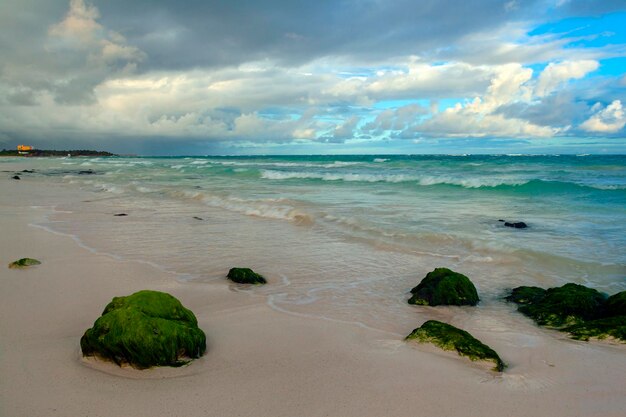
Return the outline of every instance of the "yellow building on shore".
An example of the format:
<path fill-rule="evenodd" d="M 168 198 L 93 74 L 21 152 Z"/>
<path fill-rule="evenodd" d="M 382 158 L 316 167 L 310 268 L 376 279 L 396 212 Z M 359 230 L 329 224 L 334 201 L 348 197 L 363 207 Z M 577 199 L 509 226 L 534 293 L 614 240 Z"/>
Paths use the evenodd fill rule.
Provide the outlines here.
<path fill-rule="evenodd" d="M 18 153 L 23 155 L 27 155 L 31 151 L 34 149 L 33 146 L 27 145 L 18 145 L 17 148 Z"/>

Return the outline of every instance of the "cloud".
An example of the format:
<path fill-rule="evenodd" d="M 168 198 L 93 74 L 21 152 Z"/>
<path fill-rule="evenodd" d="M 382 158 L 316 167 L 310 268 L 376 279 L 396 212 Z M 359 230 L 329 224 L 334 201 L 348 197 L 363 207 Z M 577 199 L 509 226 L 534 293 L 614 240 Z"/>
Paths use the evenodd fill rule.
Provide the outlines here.
<path fill-rule="evenodd" d="M 623 0 L 603 0 L 598 2 L 586 0 L 556 0 L 557 12 L 563 13 L 568 16 L 596 16 L 608 13 L 626 10 Z"/>
<path fill-rule="evenodd" d="M 382 135 L 390 131 L 402 132 L 407 130 L 411 127 L 419 122 L 421 117 L 429 113 L 428 109 L 418 104 L 411 104 L 399 107 L 395 109 L 388 109 L 379 113 L 374 120 L 364 125 L 361 130 L 366 133 L 373 135 Z"/>
<path fill-rule="evenodd" d="M 424 62 L 410 62 L 406 67 L 406 71 L 391 71 L 373 79 L 360 86 L 370 96 L 381 99 L 390 98 L 401 98 L 425 96 L 432 97 L 444 97 L 473 95 L 483 91 L 488 86 L 492 69 L 485 66 L 476 66 L 458 62 L 452 62 L 436 65 Z"/>
<path fill-rule="evenodd" d="M 579 79 L 584 77 L 590 72 L 595 71 L 599 66 L 599 62 L 592 60 L 583 60 L 579 61 L 568 61 L 557 63 L 550 63 L 543 71 L 540 76 L 535 91 L 535 95 L 542 97 L 548 95 L 554 91 L 563 83 L 573 79 Z"/>
<path fill-rule="evenodd" d="M 626 115 L 620 100 L 615 100 L 605 108 L 599 102 L 591 109 L 598 111 L 579 126 L 587 132 L 600 133 L 616 133 L 623 129 L 626 124 Z"/>
<path fill-rule="evenodd" d="M 432 115 L 432 117 L 412 127 L 411 131 L 418 135 L 437 137 L 550 137 L 558 133 L 559 129 L 542 126 L 517 118 L 507 118 L 503 113 L 498 111 L 500 107 L 518 101 L 528 101 L 531 97 L 531 90 L 527 84 L 531 80 L 533 71 L 518 64 L 509 64 L 495 68 L 490 84 L 483 96 L 464 103 L 459 103 L 440 112 Z"/>
<path fill-rule="evenodd" d="M 542 100 L 532 100 L 527 102 L 519 101 L 513 102 L 499 107 L 496 112 L 507 118 L 526 120 L 536 125 L 549 127 L 550 126 L 559 127 L 565 130 L 572 125 L 577 125 L 586 119 L 589 115 L 590 107 L 585 101 L 577 99 L 571 92 L 559 92 L 540 99 Z"/>
<path fill-rule="evenodd" d="M 118 33 L 107 29 L 98 23 L 99 12 L 95 7 L 81 0 L 72 0 L 64 17 L 59 21 L 47 26 L 47 30 L 29 36 L 40 36 L 34 39 L 25 36 L 32 43 L 19 48 L 7 48 L 0 76 L 0 89 L 6 91 L 10 102 L 23 105 L 32 105 L 39 101 L 44 94 L 51 94 L 57 103 L 75 105 L 93 102 L 95 98 L 93 92 L 94 88 L 107 79 L 126 73 L 131 73 L 137 64 L 145 58 L 145 54 L 137 48 L 127 44 L 124 38 Z"/>
<path fill-rule="evenodd" d="M 262 2 L 235 0 L 227 2 L 203 1 L 190 1 L 183 7 L 174 2 L 165 0 L 109 0 L 99 4 L 104 25 L 125 35 L 131 44 L 135 45 L 148 54 L 149 59 L 142 64 L 142 70 L 162 70 L 223 67 L 268 58 L 282 65 L 298 66 L 330 56 L 348 58 L 351 62 L 365 64 L 410 55 L 418 55 L 421 51 L 447 47 L 467 35 L 477 31 L 499 28 L 505 21 L 525 21 L 532 17 L 534 5 L 542 4 L 544 0 L 530 0 L 523 2 L 524 6 L 506 8 L 501 0 L 484 0 L 467 3 L 454 0 L 423 0 L 416 4 L 413 0 L 382 1 L 320 0 L 313 2 L 302 0 L 269 0 Z"/>
<path fill-rule="evenodd" d="M 0 25 L 6 35 L 0 39 L 0 136 L 66 142 L 97 139 L 102 144 L 123 143 L 122 139 L 145 144 L 162 141 L 212 145 L 220 142 L 236 144 L 336 143 L 379 142 L 381 147 L 395 139 L 446 138 L 463 143 L 462 138 L 509 138 L 550 137 L 565 135 L 612 134 L 620 130 L 624 78 L 594 73 L 607 57 L 626 56 L 626 45 L 616 42 L 599 47 L 581 46 L 583 38 L 548 30 L 535 35 L 532 29 L 545 22 L 546 1 L 483 0 L 472 2 L 424 0 L 417 8 L 414 1 L 286 0 L 216 2 L 189 0 L 183 7 L 169 0 L 148 0 L 92 2 L 88 0 L 6 0 L 0 3 Z M 558 7 L 552 2 L 553 19 L 580 14 L 585 4 L 573 1 Z M 590 102 L 616 103 L 621 107 L 590 107 Z"/>

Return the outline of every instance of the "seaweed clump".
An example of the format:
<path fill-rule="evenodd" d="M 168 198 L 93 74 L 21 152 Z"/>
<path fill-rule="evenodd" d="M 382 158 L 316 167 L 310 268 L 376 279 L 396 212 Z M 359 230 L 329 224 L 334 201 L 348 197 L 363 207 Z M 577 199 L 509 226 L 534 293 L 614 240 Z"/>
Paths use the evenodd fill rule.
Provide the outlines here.
<path fill-rule="evenodd" d="M 428 273 L 424 279 L 415 287 L 410 291 L 413 295 L 408 301 L 409 304 L 436 306 L 439 305 L 476 305 L 479 301 L 478 294 L 474 285 L 465 275 L 452 271 L 446 268 L 438 268 Z"/>
<path fill-rule="evenodd" d="M 22 269 L 27 267 L 41 264 L 42 263 L 38 260 L 31 258 L 22 258 L 9 264 L 8 267 L 12 269 Z"/>
<path fill-rule="evenodd" d="M 483 360 L 488 361 L 492 361 L 495 365 L 493 370 L 501 372 L 506 366 L 495 351 L 475 338 L 470 333 L 446 323 L 434 320 L 429 320 L 406 337 L 405 340 L 416 340 L 422 343 L 431 343 L 439 347 L 444 350 L 453 350 L 457 351 L 459 355 L 467 357 L 473 361 Z"/>
<path fill-rule="evenodd" d="M 597 290 L 569 282 L 561 287 L 550 288 L 546 290 L 535 287 L 518 287 L 513 289 L 507 300 L 518 304 L 518 311 L 533 319 L 537 324 L 554 328 L 569 333 L 572 338 L 579 340 L 588 340 L 592 338 L 602 339 L 610 337 L 626 341 L 626 290 L 608 298 Z"/>
<path fill-rule="evenodd" d="M 227 276 L 227 277 L 234 282 L 244 284 L 266 284 L 267 282 L 265 278 L 259 274 L 255 273 L 255 272 L 248 268 L 231 268 Z"/>
<path fill-rule="evenodd" d="M 80 340 L 83 356 L 97 356 L 114 361 L 117 365 L 128 364 L 140 370 L 154 366 L 180 366 L 186 364 L 192 359 L 202 356 L 206 350 L 206 335 L 198 328 L 196 316 L 181 304 L 179 300 L 169 294 L 156 291 L 143 290 L 124 297 L 116 297 L 107 305 L 102 314 L 95 322 L 93 327 L 87 330 Z"/>

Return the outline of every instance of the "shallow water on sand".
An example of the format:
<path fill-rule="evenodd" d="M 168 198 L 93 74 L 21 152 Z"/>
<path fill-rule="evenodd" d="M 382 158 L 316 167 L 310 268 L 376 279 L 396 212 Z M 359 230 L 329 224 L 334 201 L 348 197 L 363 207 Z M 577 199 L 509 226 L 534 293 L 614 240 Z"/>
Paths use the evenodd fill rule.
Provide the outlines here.
<path fill-rule="evenodd" d="M 143 260 L 177 273 L 182 281 L 222 282 L 229 267 L 249 266 L 267 277 L 271 285 L 240 290 L 265 296 L 271 307 L 285 312 L 353 323 L 404 335 L 430 317 L 448 320 L 495 344 L 516 345 L 530 343 L 540 331 L 500 299 L 508 289 L 520 285 L 556 286 L 569 282 L 585 284 L 611 294 L 626 288 L 626 156 L 543 156 L 525 157 L 503 156 L 350 156 L 346 157 L 160 158 L 31 159 L 11 160 L 36 171 L 22 175 L 82 188 L 89 197 L 58 208 L 46 227 L 78 236 L 85 245 L 122 258 Z M 478 308 L 419 308 L 407 305 L 408 292 L 428 272 L 442 265 L 466 274 L 476 285 L 482 300 Z M 527 221 L 529 229 L 506 228 L 500 220 Z"/>

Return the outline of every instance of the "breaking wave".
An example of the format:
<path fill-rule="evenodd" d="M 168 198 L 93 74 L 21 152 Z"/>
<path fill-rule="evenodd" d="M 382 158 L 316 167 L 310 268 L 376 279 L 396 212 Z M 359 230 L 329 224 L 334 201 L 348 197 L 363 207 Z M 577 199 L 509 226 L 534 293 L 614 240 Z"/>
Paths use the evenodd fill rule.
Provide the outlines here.
<path fill-rule="evenodd" d="M 572 182 L 550 181 L 535 179 L 524 179 L 489 177 L 462 178 L 443 175 L 438 176 L 434 175 L 419 176 L 406 174 L 381 174 L 359 173 L 309 172 L 266 170 L 261 170 L 260 174 L 262 179 L 273 180 L 285 180 L 300 179 L 330 181 L 357 182 L 414 183 L 421 186 L 435 186 L 440 185 L 457 186 L 470 189 L 478 189 L 482 188 L 489 189 L 516 189 L 522 191 L 546 192 L 579 189 L 614 190 L 626 190 L 626 185 L 583 184 Z"/>

